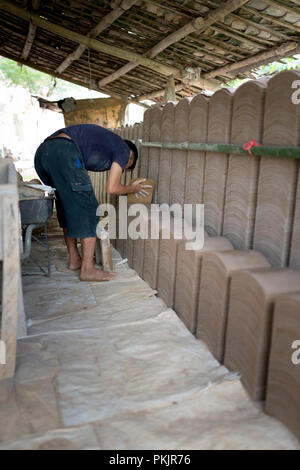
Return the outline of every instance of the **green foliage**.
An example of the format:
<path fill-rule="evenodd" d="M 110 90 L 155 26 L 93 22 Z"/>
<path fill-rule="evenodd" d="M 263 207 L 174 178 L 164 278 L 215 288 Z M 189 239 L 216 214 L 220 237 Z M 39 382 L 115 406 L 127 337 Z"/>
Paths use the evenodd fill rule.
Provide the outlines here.
<path fill-rule="evenodd" d="M 284 70 L 287 70 L 300 68 L 300 57 L 299 55 L 294 58 L 290 58 L 282 59 L 282 62 L 274 62 L 267 65 L 259 66 L 252 74 L 257 78 L 262 77 L 266 77 Z M 238 87 L 248 79 L 235 79 L 223 85 L 226 87 Z"/>
<path fill-rule="evenodd" d="M 60 79 L 57 79 L 49 75 L 26 66 L 20 66 L 15 61 L 0 57 L 0 79 L 8 86 L 15 86 L 19 85 L 28 90 L 31 94 L 46 97 L 55 100 L 64 98 L 68 96 L 73 96 L 77 98 L 83 98 L 92 97 L 91 94 L 101 96 L 99 93 L 91 91 L 85 88 Z"/>

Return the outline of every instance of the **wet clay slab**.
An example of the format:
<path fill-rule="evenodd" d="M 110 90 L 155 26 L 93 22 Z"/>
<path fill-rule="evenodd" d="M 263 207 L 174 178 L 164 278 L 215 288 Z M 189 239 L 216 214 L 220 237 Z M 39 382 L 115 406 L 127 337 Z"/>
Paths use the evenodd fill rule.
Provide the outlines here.
<path fill-rule="evenodd" d="M 158 186 L 157 203 L 169 203 L 170 195 L 171 170 L 172 154 L 172 150 L 168 149 L 161 149 L 160 156 L 160 162 L 158 180 Z M 161 137 L 163 142 L 174 142 L 174 119 L 175 107 L 174 103 L 170 102 L 164 107 L 162 112 L 161 129 Z"/>
<path fill-rule="evenodd" d="M 235 251 L 208 253 L 203 257 L 199 301 L 197 329 L 197 337 L 205 342 L 212 353 L 221 363 L 224 358 L 225 336 L 227 321 L 227 315 L 230 283 L 233 272 L 245 269 L 268 267 L 270 266 L 265 257 L 261 254 L 252 250 L 242 251 Z"/>
<path fill-rule="evenodd" d="M 161 150 L 158 148 L 153 148 L 149 147 L 148 172 L 148 178 L 154 181 L 155 187 L 153 195 L 153 202 L 156 203 L 157 201 L 157 190 L 158 176 L 160 160 L 160 154 Z M 155 108 L 149 109 L 150 117 L 150 141 L 155 142 L 161 141 L 161 122 L 162 112 L 161 108 Z"/>
<path fill-rule="evenodd" d="M 254 238 L 254 249 L 261 251 L 274 266 L 286 266 L 288 262 L 292 229 L 294 202 L 296 194 L 296 181 L 298 165 L 297 159 L 283 158 L 261 157 L 261 161 L 258 190 L 257 207 Z M 264 122 L 263 145 L 299 146 L 299 134 L 300 122 L 299 107 L 292 103 L 292 94 L 294 90 L 291 86 L 295 80 L 299 80 L 299 73 L 292 71 L 285 71 L 270 79 L 267 86 Z"/>
<path fill-rule="evenodd" d="M 149 153 L 149 148 L 145 147 L 141 147 L 141 149 L 139 159 L 140 160 L 139 165 L 139 176 L 142 177 L 147 178 L 148 176 Z M 147 109 L 144 114 L 143 121 L 142 140 L 146 142 L 150 140 L 150 124 L 151 114 L 150 109 Z"/>
<path fill-rule="evenodd" d="M 186 250 L 185 247 L 186 241 L 181 241 L 178 246 L 175 289 L 174 309 L 179 317 L 185 324 L 191 333 L 195 334 L 196 330 L 198 300 L 200 284 L 202 260 L 205 254 L 214 251 L 232 250 L 233 248 L 230 242 L 224 237 L 216 237 L 208 238 L 206 235 L 203 248 L 196 250 Z"/>
<path fill-rule="evenodd" d="M 188 151 L 186 174 L 185 191 L 184 202 L 187 204 L 203 204 L 204 173 L 205 169 L 205 152 L 197 151 Z M 208 110 L 208 98 L 200 94 L 193 98 L 190 104 L 189 136 L 191 142 L 207 142 Z"/>
<path fill-rule="evenodd" d="M 208 152 L 206 156 L 205 168 L 204 195 L 203 199 L 205 206 L 205 228 L 209 235 L 222 235 L 224 205 L 225 199 L 226 185 L 228 166 L 228 155 L 223 153 Z M 209 117 L 207 141 L 211 143 L 230 143 L 230 138 L 231 117 L 232 105 L 232 96 L 229 91 L 224 89 L 216 92 L 209 100 Z"/>
<path fill-rule="evenodd" d="M 298 174 L 298 183 L 296 197 L 296 201 L 294 221 L 291 248 L 291 252 L 289 262 L 289 266 L 295 268 L 300 269 L 300 167 L 299 165 Z"/>
<path fill-rule="evenodd" d="M 182 208 L 184 201 L 185 180 L 187 157 L 187 151 L 183 150 L 173 150 L 172 154 L 171 169 L 170 194 L 170 205 L 175 204 L 179 204 Z M 184 99 L 179 101 L 175 108 L 174 125 L 174 142 L 185 142 L 189 141 L 189 99 Z"/>
<path fill-rule="evenodd" d="M 300 285 L 300 271 L 287 268 L 263 268 L 259 270 L 239 271 L 232 274 L 229 304 L 227 330 L 225 344 L 225 354 L 224 363 L 229 369 L 240 373 L 242 382 L 251 398 L 255 400 L 263 400 L 265 395 L 268 361 L 269 356 L 273 316 L 274 302 L 279 295 L 297 291 Z"/>
<path fill-rule="evenodd" d="M 224 218 L 223 235 L 229 238 L 235 249 L 247 249 L 252 248 L 256 203 L 258 179 L 259 163 L 260 159 L 251 155 L 230 155 L 229 161 Z M 233 99 L 233 108 L 231 138 L 231 143 L 240 145 L 255 140 L 261 143 L 262 135 L 265 89 L 263 85 L 259 83 L 250 81 L 238 88 L 234 94 Z"/>
<path fill-rule="evenodd" d="M 265 411 L 281 421 L 300 439 L 300 335 L 300 289 L 298 294 L 294 294 L 287 296 L 283 296 L 276 301 L 275 305 L 271 349 L 268 373 L 266 402 Z M 299 341 L 295 344 L 295 340 Z"/>

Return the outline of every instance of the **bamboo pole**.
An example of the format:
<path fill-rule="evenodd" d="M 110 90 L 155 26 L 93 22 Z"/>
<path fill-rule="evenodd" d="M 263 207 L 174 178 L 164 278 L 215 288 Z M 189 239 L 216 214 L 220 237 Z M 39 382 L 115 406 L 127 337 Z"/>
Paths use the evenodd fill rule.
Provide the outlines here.
<path fill-rule="evenodd" d="M 246 66 L 251 68 L 256 63 L 260 61 L 275 57 L 282 57 L 287 55 L 289 51 L 293 50 L 297 47 L 297 43 L 291 41 L 278 46 L 274 47 L 264 52 L 255 55 L 249 58 L 227 65 L 204 74 L 204 78 L 210 78 L 214 77 L 218 75 L 226 75 L 231 72 L 237 69 L 243 68 Z"/>
<path fill-rule="evenodd" d="M 204 151 L 238 155 L 249 155 L 248 151 L 244 150 L 242 146 L 234 144 L 199 143 L 187 142 L 174 143 L 174 142 L 143 142 L 140 144 L 144 147 L 148 147 L 162 148 L 176 150 Z M 256 145 L 251 148 L 251 152 L 253 156 L 269 156 L 277 158 L 287 158 L 300 159 L 300 147 L 287 147 L 263 145 Z"/>
<path fill-rule="evenodd" d="M 35 25 L 30 21 L 29 28 L 25 44 L 21 55 L 21 59 L 27 60 L 28 57 L 35 38 L 36 33 L 37 29 L 37 26 Z M 40 7 L 40 0 L 33 0 L 32 3 L 32 8 L 34 12 L 38 11 Z"/>
<path fill-rule="evenodd" d="M 101 20 L 87 35 L 86 37 L 95 38 L 108 27 L 117 19 L 122 15 L 135 4 L 136 4 L 138 0 L 123 0 L 121 4 L 116 8 L 114 8 L 111 12 L 104 16 Z M 87 47 L 81 44 L 70 54 L 66 57 L 62 63 L 57 67 L 56 71 L 59 75 L 70 66 L 72 62 L 79 59 Z"/>

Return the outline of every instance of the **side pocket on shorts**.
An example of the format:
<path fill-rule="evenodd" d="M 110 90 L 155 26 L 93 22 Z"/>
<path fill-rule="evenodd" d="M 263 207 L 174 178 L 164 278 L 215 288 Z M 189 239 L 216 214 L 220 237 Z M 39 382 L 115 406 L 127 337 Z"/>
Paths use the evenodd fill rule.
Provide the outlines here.
<path fill-rule="evenodd" d="M 93 188 L 91 183 L 87 183 L 76 182 L 72 183 L 72 190 L 78 192 L 92 192 Z"/>

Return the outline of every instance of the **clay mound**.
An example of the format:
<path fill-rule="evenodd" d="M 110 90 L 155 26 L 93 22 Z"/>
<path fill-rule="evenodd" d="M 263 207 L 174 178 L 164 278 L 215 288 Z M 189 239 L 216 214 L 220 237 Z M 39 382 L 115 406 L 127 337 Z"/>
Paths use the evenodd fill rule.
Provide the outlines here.
<path fill-rule="evenodd" d="M 187 159 L 186 178 L 184 202 L 187 204 L 199 204 L 203 203 L 204 174 L 205 170 L 205 152 L 197 151 L 189 151 Z M 190 104 L 189 136 L 191 142 L 207 142 L 208 111 L 208 98 L 202 95 L 197 95 L 192 100 Z"/>
<path fill-rule="evenodd" d="M 157 199 L 158 203 L 169 203 L 170 193 L 171 169 L 172 150 L 166 149 L 161 149 L 160 158 L 160 162 L 158 180 L 158 190 Z M 174 136 L 174 119 L 175 107 L 174 103 L 170 102 L 165 106 L 162 113 L 161 128 L 161 137 L 162 141 L 167 142 L 173 142 Z"/>
<path fill-rule="evenodd" d="M 196 333 L 197 314 L 200 285 L 202 260 L 205 254 L 212 251 L 232 250 L 232 244 L 224 237 L 213 237 L 211 238 L 206 238 L 202 249 L 196 250 L 185 250 L 186 241 L 182 241 L 178 246 L 177 264 L 176 273 L 174 309 L 178 315 L 190 331 L 194 334 Z"/>
<path fill-rule="evenodd" d="M 228 306 L 230 283 L 231 277 L 234 272 L 245 269 L 268 267 L 270 266 L 264 256 L 257 252 L 248 250 L 250 251 L 230 251 L 211 253 L 206 254 L 203 258 L 199 300 L 197 331 L 197 337 L 205 342 L 212 353 L 221 363 L 224 358 L 225 338 L 227 322 Z"/>
<path fill-rule="evenodd" d="M 299 363 L 300 357 L 300 291 L 298 294 L 283 296 L 277 300 L 275 305 L 270 358 L 267 385 L 266 406 L 265 411 L 281 421 L 300 439 L 300 367 Z M 292 344 L 298 339 L 298 345 Z"/>
<path fill-rule="evenodd" d="M 228 154 L 209 152 L 206 157 L 204 189 L 204 195 L 203 199 L 205 206 L 205 228 L 209 235 L 221 235 L 223 223 L 223 214 L 225 198 L 226 185 L 228 165 Z M 209 117 L 207 141 L 211 143 L 230 143 L 230 138 L 231 117 L 232 105 L 232 96 L 229 91 L 224 89 L 216 92 L 209 100 Z"/>
<path fill-rule="evenodd" d="M 224 220 L 223 235 L 228 237 L 236 249 L 248 249 L 252 247 L 258 180 L 259 163 L 260 158 L 249 155 L 230 155 L 229 161 Z M 233 97 L 233 108 L 231 138 L 232 143 L 241 145 L 256 139 L 258 143 L 262 140 L 262 127 L 264 104 L 265 88 L 261 84 L 254 82 L 248 82 L 238 88 Z"/>
<path fill-rule="evenodd" d="M 298 290 L 300 283 L 300 271 L 284 268 L 265 268 L 258 270 L 234 272 L 232 275 L 225 346 L 224 364 L 230 369 L 240 373 L 242 382 L 251 398 L 255 400 L 263 400 L 265 396 L 268 360 L 269 356 L 274 303 L 277 296 Z"/>

